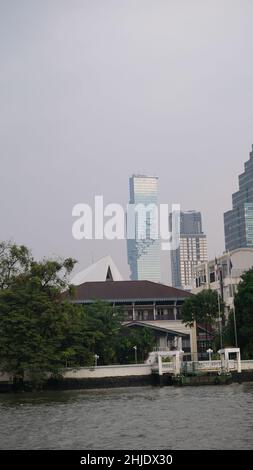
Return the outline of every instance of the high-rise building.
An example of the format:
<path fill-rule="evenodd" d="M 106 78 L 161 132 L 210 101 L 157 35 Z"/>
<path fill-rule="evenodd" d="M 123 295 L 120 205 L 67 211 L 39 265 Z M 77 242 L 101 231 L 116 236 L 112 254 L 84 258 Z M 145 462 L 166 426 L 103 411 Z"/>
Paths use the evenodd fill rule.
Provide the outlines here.
<path fill-rule="evenodd" d="M 180 213 L 180 243 L 179 248 L 171 252 L 171 261 L 172 283 L 174 287 L 190 290 L 193 286 L 194 274 L 194 268 L 200 263 L 207 261 L 207 247 L 206 236 L 202 230 L 202 220 L 201 213 L 196 211 L 186 211 Z M 172 217 L 170 214 L 170 232 L 172 229 Z"/>
<path fill-rule="evenodd" d="M 226 251 L 230 251 L 241 248 L 253 247 L 253 145 L 250 155 L 250 159 L 245 164 L 245 171 L 239 177 L 239 191 L 238 191 L 232 195 L 232 199 L 233 209 L 224 214 L 225 242 Z"/>
<path fill-rule="evenodd" d="M 127 240 L 128 258 L 128 262 L 130 269 L 130 274 L 131 280 L 146 280 L 156 282 L 160 282 L 161 278 L 160 255 L 160 241 L 158 236 L 155 239 L 151 231 L 152 224 L 154 223 L 154 213 L 152 212 L 147 212 L 147 216 L 145 220 L 141 222 L 137 215 L 136 218 L 136 227 L 141 224 L 145 223 L 144 229 L 146 233 L 146 238 L 140 239 L 136 228 L 135 233 L 135 238 Z M 150 204 L 154 204 L 157 206 L 158 182 L 158 178 L 149 176 L 139 175 L 134 175 L 129 179 L 130 199 L 130 204 L 135 206 L 142 204 L 146 209 Z"/>

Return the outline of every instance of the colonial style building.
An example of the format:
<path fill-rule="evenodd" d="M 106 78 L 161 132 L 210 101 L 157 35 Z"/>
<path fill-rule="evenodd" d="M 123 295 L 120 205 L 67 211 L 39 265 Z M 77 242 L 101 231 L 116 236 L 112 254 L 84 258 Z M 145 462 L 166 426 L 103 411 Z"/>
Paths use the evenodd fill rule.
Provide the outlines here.
<path fill-rule="evenodd" d="M 155 334 L 157 348 L 162 350 L 173 349 L 177 349 L 182 350 L 186 353 L 190 353 L 195 354 L 197 350 L 196 329 L 185 326 L 181 320 L 181 310 L 184 302 L 191 294 L 182 290 L 149 281 L 105 281 L 103 282 L 86 282 L 76 287 L 76 293 L 73 302 L 81 304 L 90 304 L 96 301 L 104 301 L 108 302 L 115 307 L 120 307 L 124 315 L 124 324 L 129 327 L 144 327 L 151 328 Z"/>

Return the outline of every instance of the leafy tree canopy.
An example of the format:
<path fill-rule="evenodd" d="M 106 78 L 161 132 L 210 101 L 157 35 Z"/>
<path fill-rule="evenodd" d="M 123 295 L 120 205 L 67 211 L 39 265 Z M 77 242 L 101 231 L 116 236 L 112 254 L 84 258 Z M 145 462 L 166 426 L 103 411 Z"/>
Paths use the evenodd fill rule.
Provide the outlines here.
<path fill-rule="evenodd" d="M 4 288 L 0 289 L 0 366 L 2 370 L 9 372 L 15 376 L 22 378 L 27 374 L 40 377 L 49 372 L 56 373 L 62 364 L 65 351 L 62 346 L 64 337 L 66 333 L 69 317 L 74 317 L 73 329 L 78 318 L 78 312 L 71 303 L 63 302 L 61 298 L 62 289 L 67 287 L 66 277 L 75 261 L 67 259 L 61 262 L 57 261 L 43 261 L 38 263 L 29 258 L 29 268 L 27 263 L 21 266 L 16 265 L 17 273 L 7 277 L 8 281 L 4 283 Z M 18 253 L 29 253 L 26 249 L 15 247 Z M 7 253 L 7 260 L 10 254 L 11 248 Z"/>
<path fill-rule="evenodd" d="M 219 313 L 219 301 L 217 292 L 210 289 L 204 290 L 199 293 L 188 298 L 185 302 L 182 309 L 182 320 L 186 325 L 193 326 L 194 322 L 199 323 L 197 324 L 213 325 L 218 317 Z M 220 304 L 221 310 L 223 310 L 223 306 L 224 305 Z"/>
<path fill-rule="evenodd" d="M 135 360 L 135 354 L 134 347 L 137 346 L 137 361 L 143 363 L 148 356 L 149 352 L 153 351 L 156 343 L 155 336 L 153 332 L 150 328 L 144 327 L 122 327 L 120 333 L 117 338 L 116 345 L 116 349 L 117 357 L 120 363 L 133 363 Z"/>
<path fill-rule="evenodd" d="M 242 279 L 238 287 L 238 290 L 235 296 L 235 314 L 237 331 L 238 341 L 238 345 L 241 349 L 242 356 L 246 359 L 251 359 L 253 356 L 253 269 L 252 269 L 243 274 Z M 235 345 L 234 319 L 234 314 L 231 312 L 225 332 L 226 345 Z"/>
<path fill-rule="evenodd" d="M 29 250 L 23 245 L 19 246 L 14 243 L 8 242 L 0 242 L 0 289 L 8 287 L 16 276 L 22 273 L 28 272 L 33 259 Z"/>

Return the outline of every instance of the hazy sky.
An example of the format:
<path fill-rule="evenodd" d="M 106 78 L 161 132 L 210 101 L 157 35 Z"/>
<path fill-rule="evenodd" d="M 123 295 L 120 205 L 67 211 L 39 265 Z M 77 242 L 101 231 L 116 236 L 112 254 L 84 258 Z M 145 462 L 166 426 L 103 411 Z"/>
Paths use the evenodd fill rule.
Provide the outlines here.
<path fill-rule="evenodd" d="M 110 252 L 124 275 L 128 274 L 125 242 L 77 242 L 72 237 L 72 206 L 79 202 L 93 202 L 95 194 L 103 194 L 106 203 L 115 202 L 126 204 L 128 197 L 128 177 L 137 172 L 152 174 L 159 176 L 160 203 L 181 203 L 183 210 L 196 209 L 202 211 L 204 228 L 208 237 L 208 251 L 210 256 L 224 251 L 223 212 L 231 207 L 231 193 L 237 189 L 238 174 L 242 172 L 253 142 L 252 128 L 253 120 L 253 0 L 0 0 L 0 151 L 1 171 L 0 194 L 0 239 L 11 239 L 29 246 L 36 257 L 55 255 L 72 256 L 80 260 L 80 268 Z"/>

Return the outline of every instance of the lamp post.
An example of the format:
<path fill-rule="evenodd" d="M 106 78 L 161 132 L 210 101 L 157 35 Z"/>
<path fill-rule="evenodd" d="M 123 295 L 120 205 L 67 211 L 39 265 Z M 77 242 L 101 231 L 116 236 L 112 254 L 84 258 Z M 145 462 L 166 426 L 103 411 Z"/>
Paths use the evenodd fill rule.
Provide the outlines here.
<path fill-rule="evenodd" d="M 209 348 L 206 352 L 209 354 L 209 361 L 211 361 L 211 356 L 213 352 L 213 350 Z"/>
<path fill-rule="evenodd" d="M 134 346 L 133 348 L 135 351 L 135 362 L 137 365 L 137 346 Z"/>
<path fill-rule="evenodd" d="M 94 356 L 95 360 L 95 367 L 97 367 L 97 362 L 99 358 L 99 355 L 95 354 Z"/>
<path fill-rule="evenodd" d="M 221 309 L 221 303 L 220 294 L 218 290 L 217 294 L 218 292 L 218 310 L 219 316 L 218 320 L 219 324 L 220 342 L 220 346 L 222 350 L 223 349 L 223 345 L 222 330 L 222 326 Z"/>

